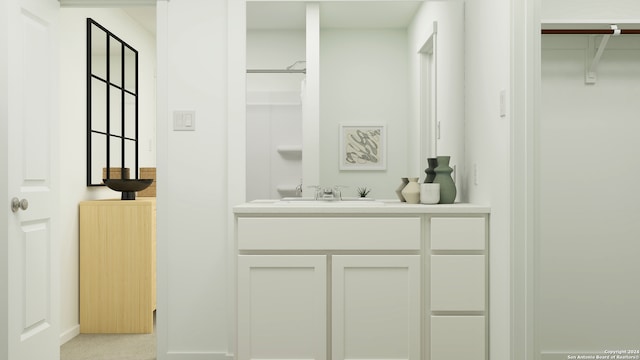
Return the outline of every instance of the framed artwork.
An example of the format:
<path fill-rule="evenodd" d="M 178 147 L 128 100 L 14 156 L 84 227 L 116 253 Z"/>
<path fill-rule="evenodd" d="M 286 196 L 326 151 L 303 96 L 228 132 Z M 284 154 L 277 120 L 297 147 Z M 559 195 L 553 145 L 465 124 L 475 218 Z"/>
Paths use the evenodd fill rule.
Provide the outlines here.
<path fill-rule="evenodd" d="M 340 160 L 339 166 L 340 170 L 386 170 L 386 136 L 385 125 L 381 124 L 340 124 L 339 142 L 340 146 L 339 152 Z"/>

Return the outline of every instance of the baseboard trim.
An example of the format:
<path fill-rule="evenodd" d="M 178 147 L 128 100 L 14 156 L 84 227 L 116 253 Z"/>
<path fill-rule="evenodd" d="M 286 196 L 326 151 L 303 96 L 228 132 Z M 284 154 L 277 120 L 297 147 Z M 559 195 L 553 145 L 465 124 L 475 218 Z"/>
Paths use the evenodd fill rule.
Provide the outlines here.
<path fill-rule="evenodd" d="M 220 360 L 232 360 L 235 358 L 231 355 L 226 353 L 203 353 L 181 352 L 170 352 L 163 356 L 158 356 L 158 360 Z"/>
<path fill-rule="evenodd" d="M 79 324 L 78 324 L 65 331 L 60 334 L 60 345 L 62 345 L 69 341 L 75 337 L 80 334 L 80 328 Z"/>

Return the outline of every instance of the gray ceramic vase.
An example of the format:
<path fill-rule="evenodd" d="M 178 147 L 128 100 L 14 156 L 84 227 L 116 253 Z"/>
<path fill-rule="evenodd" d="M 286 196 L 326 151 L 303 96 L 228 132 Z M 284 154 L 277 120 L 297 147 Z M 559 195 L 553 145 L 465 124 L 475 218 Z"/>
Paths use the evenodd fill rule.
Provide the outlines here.
<path fill-rule="evenodd" d="M 450 204 L 454 203 L 457 193 L 456 186 L 451 176 L 453 169 L 449 165 L 450 160 L 450 156 L 437 156 L 437 163 L 438 165 L 435 170 L 436 175 L 433 182 L 440 184 L 440 204 Z"/>
<path fill-rule="evenodd" d="M 402 194 L 402 191 L 404 188 L 409 182 L 408 178 L 406 177 L 402 177 L 404 178 L 401 178 L 402 183 L 400 185 L 395 191 L 398 197 L 401 202 L 406 202 L 406 200 Z"/>
<path fill-rule="evenodd" d="M 425 171 L 426 175 L 424 182 L 425 183 L 433 183 L 434 180 L 436 175 L 435 170 L 437 166 L 437 158 L 428 158 L 428 167 Z"/>

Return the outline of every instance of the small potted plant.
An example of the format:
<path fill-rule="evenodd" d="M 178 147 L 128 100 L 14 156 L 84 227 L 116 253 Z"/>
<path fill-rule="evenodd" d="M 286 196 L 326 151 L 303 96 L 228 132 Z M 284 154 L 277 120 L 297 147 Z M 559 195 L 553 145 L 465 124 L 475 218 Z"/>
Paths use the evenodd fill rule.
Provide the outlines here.
<path fill-rule="evenodd" d="M 370 193 L 371 189 L 366 187 L 358 187 L 357 190 L 358 193 L 361 198 L 364 198 Z"/>

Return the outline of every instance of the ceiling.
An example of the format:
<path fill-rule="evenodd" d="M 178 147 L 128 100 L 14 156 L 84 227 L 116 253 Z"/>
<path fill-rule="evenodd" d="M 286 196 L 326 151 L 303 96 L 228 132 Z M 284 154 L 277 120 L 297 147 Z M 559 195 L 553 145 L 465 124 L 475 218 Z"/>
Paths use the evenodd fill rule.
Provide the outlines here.
<path fill-rule="evenodd" d="M 423 1 L 411 0 L 396 0 L 394 1 L 328 1 L 320 3 L 320 27 L 325 28 L 406 28 L 411 22 Z M 247 1 L 247 29 L 305 29 L 306 17 L 306 3 L 301 1 Z M 122 7 L 121 9 L 152 34 L 156 34 L 156 6 L 139 6 L 137 7 Z"/>
<path fill-rule="evenodd" d="M 423 2 L 414 0 L 397 0 L 393 1 L 328 1 L 320 3 L 320 27 L 325 28 L 406 28 L 411 22 L 415 14 Z M 305 29 L 305 3 L 298 1 L 247 1 L 247 29 Z"/>
<path fill-rule="evenodd" d="M 405 28 L 409 26 L 415 14 L 422 4 L 422 1 L 371 1 L 367 2 L 357 1 L 350 1 L 346 2 L 326 2 L 321 4 L 320 9 L 320 25 L 324 28 Z"/>
<path fill-rule="evenodd" d="M 156 6 L 145 6 L 143 7 L 125 7 L 121 8 L 121 9 L 152 34 L 156 34 Z"/>

